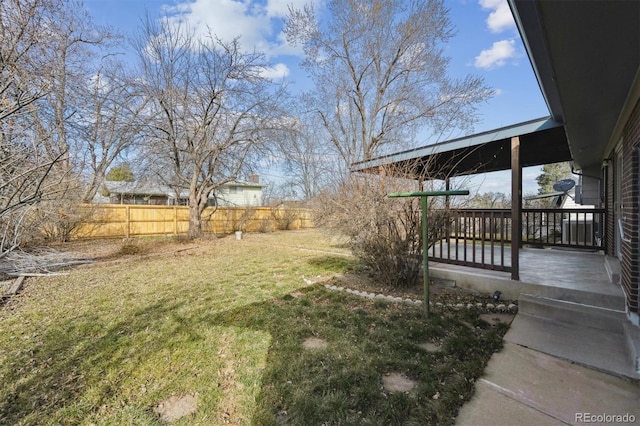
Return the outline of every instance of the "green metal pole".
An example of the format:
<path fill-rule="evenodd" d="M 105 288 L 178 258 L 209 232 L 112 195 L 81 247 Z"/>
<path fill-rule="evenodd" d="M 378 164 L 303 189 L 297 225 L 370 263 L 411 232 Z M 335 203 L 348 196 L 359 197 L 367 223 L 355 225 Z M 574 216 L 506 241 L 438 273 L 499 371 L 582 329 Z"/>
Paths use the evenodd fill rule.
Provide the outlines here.
<path fill-rule="evenodd" d="M 423 273 L 424 294 L 423 299 L 425 316 L 428 318 L 429 314 L 429 281 L 428 258 L 428 231 L 427 196 L 421 196 L 422 220 L 422 243 Z"/>
<path fill-rule="evenodd" d="M 424 293 L 423 300 L 425 312 L 425 316 L 429 317 L 429 280 L 428 257 L 428 230 L 427 207 L 427 200 L 429 196 L 469 195 L 469 190 L 459 190 L 455 191 L 438 191 L 416 192 L 412 192 L 392 193 L 387 195 L 392 198 L 405 197 L 421 197 L 422 223 L 422 237 L 423 245 L 422 249 L 423 253 L 423 277 Z"/>

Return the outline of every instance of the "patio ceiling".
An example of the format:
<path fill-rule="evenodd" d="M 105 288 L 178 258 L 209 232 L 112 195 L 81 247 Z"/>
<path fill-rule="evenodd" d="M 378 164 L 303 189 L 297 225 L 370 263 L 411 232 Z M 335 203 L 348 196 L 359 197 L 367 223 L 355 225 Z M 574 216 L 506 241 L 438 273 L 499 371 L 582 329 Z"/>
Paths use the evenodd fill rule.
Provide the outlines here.
<path fill-rule="evenodd" d="M 552 117 L 556 121 L 564 124 L 573 160 L 579 168 L 599 176 L 602 160 L 607 157 L 620 136 L 620 123 L 624 123 L 631 110 L 624 110 L 634 86 L 638 91 L 638 72 L 640 64 L 640 0 L 611 0 L 605 1 L 583 0 L 561 1 L 539 0 L 508 0 Z"/>
<path fill-rule="evenodd" d="M 353 164 L 352 172 L 379 173 L 379 167 L 385 167 L 385 173 L 410 178 L 419 176 L 434 179 L 443 179 L 450 177 L 511 169 L 511 138 L 520 137 L 520 163 L 522 167 L 532 166 L 570 160 L 571 158 L 563 126 L 549 118 L 542 118 L 470 136 L 397 153 Z"/>

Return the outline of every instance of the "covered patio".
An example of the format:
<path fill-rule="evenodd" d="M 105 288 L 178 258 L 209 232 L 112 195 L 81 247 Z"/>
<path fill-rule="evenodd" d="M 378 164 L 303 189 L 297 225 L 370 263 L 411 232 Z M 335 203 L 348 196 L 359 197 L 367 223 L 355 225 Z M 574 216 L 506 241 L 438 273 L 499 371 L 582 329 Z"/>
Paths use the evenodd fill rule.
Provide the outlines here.
<path fill-rule="evenodd" d="M 495 130 L 352 164 L 352 172 L 380 174 L 418 180 L 443 180 L 448 188 L 450 179 L 459 176 L 506 170 L 511 170 L 511 210 L 477 209 L 451 210 L 451 217 L 429 254 L 431 260 L 484 269 L 510 272 L 510 280 L 521 281 L 521 261 L 527 261 L 521 255 L 523 243 L 535 244 L 539 246 L 557 246 L 595 250 L 599 249 L 604 238 L 605 210 L 591 209 L 583 211 L 574 209 L 569 212 L 560 210 L 522 209 L 522 168 L 571 160 L 571 154 L 563 125 L 550 118 L 541 118 Z"/>
<path fill-rule="evenodd" d="M 532 294 L 555 299 L 601 307 L 607 309 L 623 311 L 625 300 L 621 286 L 616 282 L 611 282 L 607 268 L 607 259 L 601 252 L 587 251 L 578 251 L 559 248 L 524 248 L 519 250 L 520 272 L 520 280 L 512 280 L 509 272 L 481 269 L 439 262 L 432 260 L 429 267 L 431 276 L 435 279 L 448 280 L 453 285 L 489 294 L 497 290 L 501 291 L 505 299 L 518 299 L 520 294 Z M 509 256 L 511 249 L 507 249 Z"/>

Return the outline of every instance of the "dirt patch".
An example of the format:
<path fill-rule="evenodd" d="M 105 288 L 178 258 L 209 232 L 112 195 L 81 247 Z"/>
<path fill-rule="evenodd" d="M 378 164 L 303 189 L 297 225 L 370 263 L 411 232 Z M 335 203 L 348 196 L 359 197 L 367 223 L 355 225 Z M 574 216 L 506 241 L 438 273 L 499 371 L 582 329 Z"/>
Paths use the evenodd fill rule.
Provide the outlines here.
<path fill-rule="evenodd" d="M 218 373 L 218 386 L 223 392 L 223 397 L 219 403 L 219 409 L 216 415 L 215 424 L 244 424 L 246 420 L 241 413 L 241 407 L 238 399 L 242 393 L 242 384 L 238 380 L 236 368 L 238 366 L 233 347 L 234 339 L 225 333 L 221 340 L 218 355 L 225 362 Z"/>
<path fill-rule="evenodd" d="M 318 350 L 325 349 L 328 345 L 327 341 L 323 339 L 315 337 L 311 337 L 304 340 L 303 345 L 304 349 L 309 350 Z"/>
<path fill-rule="evenodd" d="M 492 325 L 503 323 L 510 324 L 516 315 L 512 314 L 491 313 L 487 314 L 480 314 L 480 318 L 485 321 Z"/>
<path fill-rule="evenodd" d="M 156 406 L 153 411 L 160 416 L 160 420 L 165 423 L 172 423 L 186 416 L 192 415 L 197 409 L 197 400 L 196 395 L 188 394 L 181 396 L 173 396 Z"/>
<path fill-rule="evenodd" d="M 390 373 L 390 374 L 383 376 L 382 380 L 384 389 L 390 392 L 403 392 L 401 393 L 409 392 L 417 386 L 417 382 L 414 381 L 399 373 Z"/>
<path fill-rule="evenodd" d="M 438 352 L 441 350 L 441 346 L 437 344 L 430 342 L 424 342 L 426 343 L 422 343 L 418 344 L 419 347 L 427 352 L 433 353 Z"/>

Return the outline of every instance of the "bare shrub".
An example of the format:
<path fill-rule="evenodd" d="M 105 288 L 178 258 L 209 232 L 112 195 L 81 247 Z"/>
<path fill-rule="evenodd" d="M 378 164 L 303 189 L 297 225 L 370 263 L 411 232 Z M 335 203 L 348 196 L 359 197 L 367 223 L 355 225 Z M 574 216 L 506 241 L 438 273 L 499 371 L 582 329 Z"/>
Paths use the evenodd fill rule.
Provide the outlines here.
<path fill-rule="evenodd" d="M 246 207 L 242 208 L 226 208 L 225 211 L 224 228 L 225 232 L 246 231 L 247 224 L 252 220 L 253 220 L 257 213 L 256 209 L 252 207 Z"/>
<path fill-rule="evenodd" d="M 291 230 L 295 222 L 295 221 L 299 219 L 299 213 L 297 209 L 282 204 L 278 206 L 271 209 L 271 215 L 275 223 L 276 229 L 281 230 Z"/>
<path fill-rule="evenodd" d="M 26 243 L 33 240 L 32 236 L 36 231 L 37 228 L 31 219 L 31 214 L 32 206 L 24 206 L 24 207 L 10 211 L 0 215 L 0 258 Z"/>
<path fill-rule="evenodd" d="M 248 222 L 252 220 L 256 214 L 256 209 L 249 207 L 245 207 L 240 215 L 235 217 L 236 219 L 233 224 L 233 231 L 245 231 L 245 228 Z"/>
<path fill-rule="evenodd" d="M 274 230 L 274 223 L 271 217 L 264 217 L 260 219 L 258 227 L 258 231 L 261 233 L 265 233 L 270 232 Z"/>
<path fill-rule="evenodd" d="M 346 235 L 350 242 L 350 247 L 363 266 L 381 283 L 393 287 L 409 286 L 415 283 L 419 275 L 420 262 L 414 257 L 419 251 L 421 243 L 419 216 L 419 202 L 414 199 L 388 199 L 386 185 L 381 185 L 377 177 L 354 177 L 333 191 L 327 191 L 319 197 L 314 219 L 318 226 Z"/>
<path fill-rule="evenodd" d="M 41 224 L 40 229 L 43 237 L 48 241 L 61 242 L 67 242 L 74 238 L 81 237 L 79 233 L 81 228 L 85 225 L 91 223 L 96 211 L 89 205 L 82 205 L 73 201 L 63 202 L 58 201 L 56 202 L 45 202 L 40 204 L 36 210 L 37 219 Z"/>
<path fill-rule="evenodd" d="M 421 202 L 419 197 L 389 198 L 388 194 L 394 192 L 411 192 L 421 190 L 420 185 L 421 179 L 388 178 L 368 175 L 352 177 L 332 191 L 327 191 L 320 196 L 314 211 L 316 225 L 348 237 L 350 247 L 365 269 L 371 273 L 372 277 L 382 284 L 393 288 L 414 286 L 421 281 L 422 230 L 421 217 Z M 451 224 L 450 215 L 441 198 L 430 197 L 428 201 L 428 246 L 445 237 Z"/>
<path fill-rule="evenodd" d="M 126 255 L 140 255 L 144 254 L 149 250 L 132 241 L 126 240 L 121 246 L 117 254 L 125 256 Z"/>

